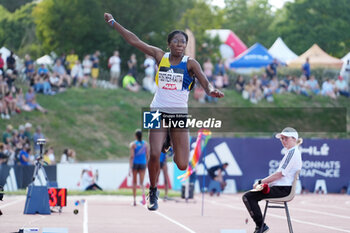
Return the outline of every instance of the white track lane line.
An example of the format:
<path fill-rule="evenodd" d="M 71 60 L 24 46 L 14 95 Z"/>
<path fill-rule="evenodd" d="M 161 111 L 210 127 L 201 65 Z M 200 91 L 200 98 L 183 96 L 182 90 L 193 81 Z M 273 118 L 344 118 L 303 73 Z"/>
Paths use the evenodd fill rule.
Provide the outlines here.
<path fill-rule="evenodd" d="M 158 211 L 154 211 L 152 212 L 162 217 L 175 224 L 179 226 L 187 231 L 191 233 L 196 233 L 196 232 L 182 224 L 171 218 L 163 214 Z"/>
<path fill-rule="evenodd" d="M 195 231 L 189 228 L 177 221 L 165 215 L 158 211 L 150 211 L 153 213 L 158 215 L 175 224 L 176 225 L 180 226 L 182 228 L 191 233 L 196 233 Z M 149 210 L 147 209 L 147 205 L 148 204 L 144 205 L 144 207 L 148 212 Z"/>
<path fill-rule="evenodd" d="M 88 202 L 85 198 L 84 209 L 83 225 L 83 233 L 88 233 Z"/>
<path fill-rule="evenodd" d="M 326 205 L 316 204 L 310 203 L 306 201 L 301 201 L 300 203 L 304 205 L 313 206 L 324 208 L 330 209 L 343 210 L 347 210 L 348 212 L 349 208 L 345 208 L 337 206 Z"/>
<path fill-rule="evenodd" d="M 23 201 L 24 201 L 24 198 L 21 198 L 21 199 L 10 202 L 3 205 L 0 205 L 0 208 L 3 209 L 9 206 L 11 206 Z"/>
<path fill-rule="evenodd" d="M 301 220 L 295 219 L 294 216 L 291 220 L 294 222 L 300 223 L 308 225 L 311 225 L 316 227 L 320 227 L 332 230 L 336 230 L 337 231 L 350 233 L 350 230 L 343 229 L 330 226 L 318 224 L 319 223 L 313 223 Z M 283 217 L 279 215 L 271 214 L 267 214 L 270 216 L 281 219 L 286 219 L 286 217 Z"/>
<path fill-rule="evenodd" d="M 314 223 L 304 221 L 296 219 L 294 217 L 290 220 L 292 220 L 292 222 L 296 222 L 308 225 L 317 226 L 315 227 L 320 227 L 332 230 L 336 230 L 337 231 L 350 233 L 350 230 L 343 229 L 330 226 Z M 244 208 L 233 206 L 226 204 L 217 203 L 216 201 L 207 201 L 210 203 L 216 205 L 223 206 L 234 209 L 238 209 L 243 210 Z M 270 216 L 281 219 L 286 219 L 286 217 L 281 217 L 283 216 L 273 214 L 269 214 L 269 216 Z"/>
<path fill-rule="evenodd" d="M 350 219 L 350 216 L 346 216 L 337 214 L 333 214 L 331 213 L 318 211 L 305 209 L 297 208 L 293 207 L 289 207 L 289 209 L 294 210 L 305 212 L 312 213 L 316 214 L 329 216 L 339 218 Z"/>

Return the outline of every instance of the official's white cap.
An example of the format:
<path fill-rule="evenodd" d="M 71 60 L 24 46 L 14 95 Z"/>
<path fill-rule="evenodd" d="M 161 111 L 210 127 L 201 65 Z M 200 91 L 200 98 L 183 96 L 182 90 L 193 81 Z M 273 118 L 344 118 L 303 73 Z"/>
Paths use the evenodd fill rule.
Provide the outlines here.
<path fill-rule="evenodd" d="M 276 134 L 276 138 L 280 139 L 282 135 L 288 137 L 295 137 L 293 138 L 298 139 L 298 133 L 295 129 L 290 127 L 287 127 L 283 129 L 281 133 Z"/>

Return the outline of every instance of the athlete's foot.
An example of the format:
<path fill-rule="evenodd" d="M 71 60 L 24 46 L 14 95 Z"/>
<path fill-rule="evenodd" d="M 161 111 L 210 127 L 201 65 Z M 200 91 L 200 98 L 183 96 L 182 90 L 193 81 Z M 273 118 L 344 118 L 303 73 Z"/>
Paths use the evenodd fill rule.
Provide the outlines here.
<path fill-rule="evenodd" d="M 147 198 L 147 203 L 148 201 L 147 206 L 148 210 L 153 211 L 158 209 L 158 199 L 159 191 L 158 193 L 156 186 L 155 188 L 151 188 L 150 186 L 149 192 Z"/>

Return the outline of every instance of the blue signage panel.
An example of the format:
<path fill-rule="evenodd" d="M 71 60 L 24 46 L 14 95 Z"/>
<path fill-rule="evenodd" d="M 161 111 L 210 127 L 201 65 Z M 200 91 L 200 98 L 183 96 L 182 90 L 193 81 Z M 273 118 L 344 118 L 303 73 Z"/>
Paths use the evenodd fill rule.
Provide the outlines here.
<path fill-rule="evenodd" d="M 206 156 L 202 157 L 197 168 L 198 179 L 202 187 L 204 173 L 206 176 L 206 169 L 225 162 L 229 162 L 226 178 L 235 180 L 238 191 L 245 191 L 251 189 L 254 182 L 257 179 L 263 178 L 274 172 L 278 167 L 280 161 L 283 157 L 284 153 L 284 149 L 279 140 L 274 138 L 266 139 L 244 138 L 212 138 L 208 143 L 206 150 Z M 320 179 L 325 179 L 328 192 L 339 193 L 344 186 L 347 186 L 350 180 L 350 140 L 346 139 L 305 139 L 303 144 L 299 147 L 302 153 L 303 167 L 300 176 L 301 185 L 305 189 L 314 192 L 316 181 Z M 206 187 L 208 184 L 208 177 L 204 181 Z"/>

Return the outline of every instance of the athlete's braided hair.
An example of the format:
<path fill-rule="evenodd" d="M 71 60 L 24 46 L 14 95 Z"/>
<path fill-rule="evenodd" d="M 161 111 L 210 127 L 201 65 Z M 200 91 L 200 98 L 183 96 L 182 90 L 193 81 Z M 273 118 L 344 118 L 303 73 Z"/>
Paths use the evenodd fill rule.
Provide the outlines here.
<path fill-rule="evenodd" d="M 175 30 L 173 31 L 168 34 L 168 36 L 167 40 L 169 44 L 170 44 L 170 43 L 172 39 L 176 34 L 180 34 L 184 35 L 184 36 L 186 40 L 186 44 L 188 41 L 188 35 L 183 31 L 179 30 Z"/>

